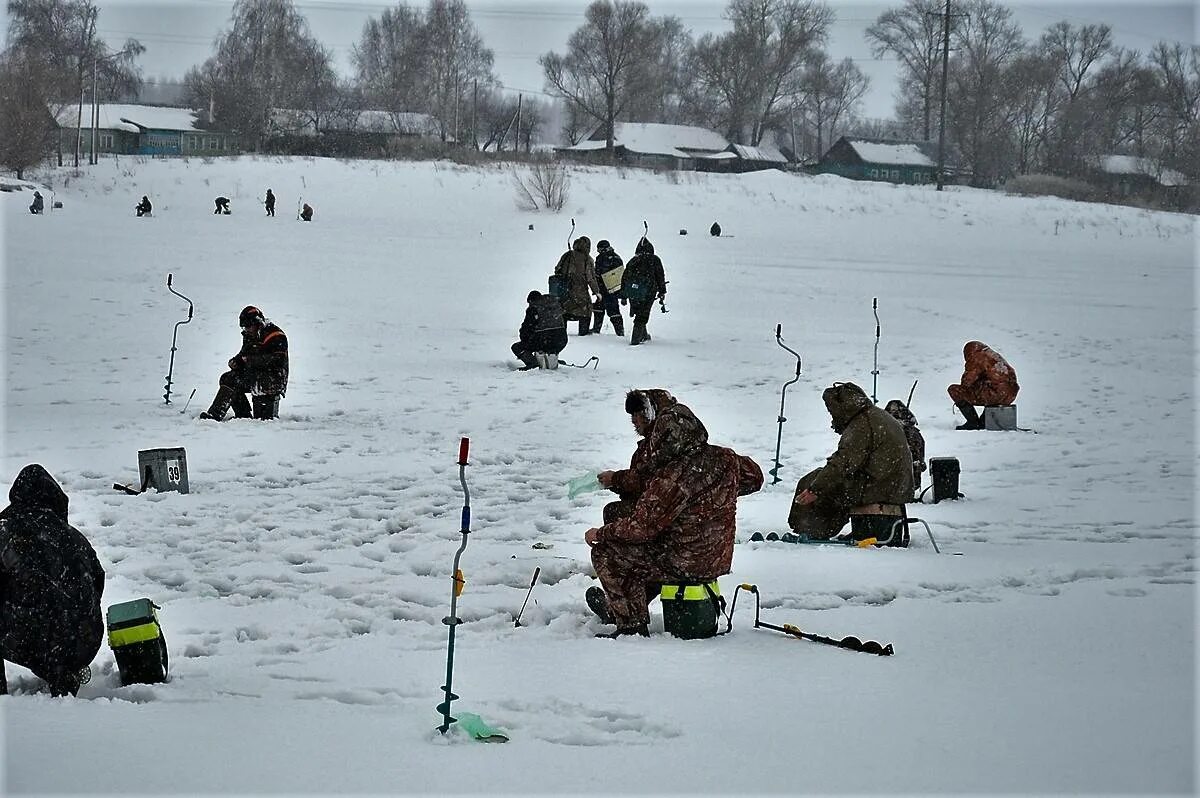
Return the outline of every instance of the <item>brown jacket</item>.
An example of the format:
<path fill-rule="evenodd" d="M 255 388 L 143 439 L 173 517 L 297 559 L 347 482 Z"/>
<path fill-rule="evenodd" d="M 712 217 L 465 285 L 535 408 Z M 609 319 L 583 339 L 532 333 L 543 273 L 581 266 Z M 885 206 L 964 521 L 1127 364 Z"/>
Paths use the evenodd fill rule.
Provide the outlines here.
<path fill-rule="evenodd" d="M 600 527 L 597 540 L 603 543 L 617 542 L 652 545 L 658 549 L 663 567 L 680 578 L 711 579 L 730 572 L 733 551 L 737 497 L 758 491 L 763 485 L 763 474 L 756 462 L 727 448 L 707 444 L 707 432 L 691 411 L 675 401 L 665 390 L 648 391 L 656 405 L 670 401 L 664 412 L 657 414 L 652 429 L 635 454 L 631 469 L 617 473 L 613 484 L 642 488 L 631 514 Z"/>
<path fill-rule="evenodd" d="M 959 383 L 957 394 L 967 403 L 980 406 L 999 405 L 1010 405 L 1015 401 L 1019 388 L 1015 371 L 1002 356 L 980 341 L 970 341 L 965 344 L 963 352 L 965 361 L 964 372 Z"/>
<path fill-rule="evenodd" d="M 842 383 L 825 390 L 823 398 L 833 420 L 833 428 L 841 434 L 837 450 L 831 456 L 808 487 L 823 503 L 848 508 L 874 503 L 905 504 L 913 499 L 913 460 L 904 431 L 899 422 L 883 410 L 873 405 L 862 389 L 851 383 Z"/>
<path fill-rule="evenodd" d="M 555 267 L 554 275 L 566 280 L 566 294 L 561 300 L 565 316 L 570 319 L 591 319 L 592 295 L 600 296 L 600 289 L 595 273 L 594 262 L 589 253 L 591 242 L 585 235 L 576 239 L 571 249 L 563 254 Z"/>

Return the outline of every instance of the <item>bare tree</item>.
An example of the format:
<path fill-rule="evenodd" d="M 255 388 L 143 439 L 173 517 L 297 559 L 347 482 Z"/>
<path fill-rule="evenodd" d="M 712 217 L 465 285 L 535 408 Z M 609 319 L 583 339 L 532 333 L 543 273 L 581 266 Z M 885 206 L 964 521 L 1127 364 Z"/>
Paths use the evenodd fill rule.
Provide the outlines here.
<path fill-rule="evenodd" d="M 771 126 L 781 121 L 777 118 L 781 101 L 797 94 L 806 54 L 824 42 L 835 15 L 828 7 L 813 0 L 730 0 L 725 13 L 733 24 L 733 30 L 719 36 L 708 34 L 697 42 L 692 63 L 699 90 L 715 99 L 721 108 L 727 135 L 736 141 L 757 145 Z"/>
<path fill-rule="evenodd" d="M 643 90 L 636 93 L 627 109 L 628 119 L 639 121 L 679 124 L 687 119 L 686 100 L 690 79 L 686 67 L 686 61 L 693 45 L 691 35 L 677 16 L 648 19 L 646 36 L 648 57 L 643 67 L 646 71 Z"/>
<path fill-rule="evenodd" d="M 0 56 L 0 106 L 4 109 L 0 116 L 0 165 L 15 172 L 18 179 L 22 179 L 27 168 L 39 164 L 49 156 L 53 148 L 53 125 L 45 100 L 49 87 L 50 75 L 45 65 L 21 51 L 9 50 Z"/>
<path fill-rule="evenodd" d="M 271 129 L 273 110 L 303 108 L 312 96 L 312 81 L 328 81 L 332 75 L 328 61 L 328 53 L 311 35 L 307 22 L 290 0 L 236 0 L 231 11 L 231 28 L 216 41 L 216 53 L 201 66 L 192 68 L 185 78 L 190 102 L 196 107 L 215 107 L 215 123 L 232 131 L 258 140 Z"/>
<path fill-rule="evenodd" d="M 596 0 L 586 10 L 584 24 L 569 36 L 566 54 L 547 53 L 539 58 L 547 88 L 585 116 L 603 126 L 608 151 L 612 150 L 615 125 L 639 91 L 644 89 L 648 72 L 647 63 L 652 56 L 649 46 L 651 33 L 647 6 L 631 0 Z"/>
<path fill-rule="evenodd" d="M 360 41 L 352 50 L 352 59 L 355 65 L 357 81 L 367 101 L 379 109 L 388 111 L 395 115 L 426 110 L 428 91 L 423 65 L 426 59 L 424 14 L 403 4 L 393 8 L 384 10 L 378 20 L 370 19 L 365 23 Z"/>
<path fill-rule="evenodd" d="M 98 9 L 91 0 L 8 0 L 7 7 L 9 21 L 8 44 L 10 50 L 21 53 L 25 63 L 37 63 L 44 77 L 40 83 L 45 93 L 44 100 L 58 117 L 70 106 L 79 103 L 77 123 L 82 126 L 83 104 L 80 99 L 91 82 L 95 70 L 101 100 L 136 94 L 141 84 L 141 73 L 134 60 L 145 50 L 136 39 L 129 39 L 121 50 L 114 54 L 97 35 Z M 76 146 L 75 165 L 79 164 L 79 146 Z"/>
<path fill-rule="evenodd" d="M 1083 146 L 1085 136 L 1095 125 L 1098 106 L 1089 101 L 1088 93 L 1091 83 L 1089 75 L 1102 59 L 1112 52 L 1111 30 L 1105 25 L 1085 25 L 1076 29 L 1064 20 L 1049 27 L 1041 37 L 1040 48 L 1055 66 L 1062 99 L 1054 123 L 1049 129 L 1047 160 L 1052 171 L 1065 176 L 1079 175 L 1085 170 L 1087 158 Z"/>
<path fill-rule="evenodd" d="M 1024 42 L 1020 28 L 1012 19 L 1012 11 L 992 0 L 968 0 L 958 7 L 967 15 L 961 19 L 955 38 L 956 55 L 950 64 L 948 126 L 951 139 L 957 143 L 975 185 L 990 185 L 999 177 L 1010 173 L 1015 158 L 1010 132 L 1013 87 L 1004 77 L 1006 70 L 1023 51 Z"/>
<path fill-rule="evenodd" d="M 913 89 L 920 102 L 921 138 L 927 141 L 931 139 L 931 120 L 939 98 L 943 29 L 942 4 L 936 0 L 906 0 L 905 5 L 884 12 L 865 33 L 875 56 L 895 55 L 902 64 L 906 88 Z M 951 17 L 951 25 L 955 25 L 959 16 Z"/>
<path fill-rule="evenodd" d="M 835 64 L 824 51 L 816 50 L 809 54 L 801 81 L 800 93 L 797 97 L 797 108 L 805 117 L 816 133 L 817 153 L 823 153 L 826 145 L 835 139 L 835 133 L 852 115 L 869 86 L 869 78 L 848 58 Z"/>
<path fill-rule="evenodd" d="M 492 51 L 485 47 L 463 0 L 430 0 L 424 33 L 426 82 L 430 89 L 429 112 L 438 120 L 443 141 L 451 137 L 457 139 L 460 126 L 460 100 L 476 80 L 483 87 L 489 88 L 495 81 L 492 71 L 494 57 Z"/>
<path fill-rule="evenodd" d="M 1161 98 L 1164 113 L 1159 126 L 1167 159 L 1172 165 L 1195 181 L 1200 181 L 1200 47 L 1194 46 L 1187 48 L 1179 44 L 1159 42 L 1150 54 L 1151 68 L 1161 88 Z"/>

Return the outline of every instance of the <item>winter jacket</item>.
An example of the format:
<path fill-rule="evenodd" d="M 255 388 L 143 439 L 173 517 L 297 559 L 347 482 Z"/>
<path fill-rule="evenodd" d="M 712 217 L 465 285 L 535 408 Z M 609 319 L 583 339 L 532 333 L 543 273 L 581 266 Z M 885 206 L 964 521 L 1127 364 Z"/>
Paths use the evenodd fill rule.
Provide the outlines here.
<path fill-rule="evenodd" d="M 643 303 L 650 303 L 657 297 L 666 297 L 666 283 L 664 270 L 661 260 L 655 255 L 653 246 L 648 239 L 642 237 L 637 246 L 635 256 L 626 265 L 622 278 L 622 293 L 630 302 Z"/>
<path fill-rule="evenodd" d="M 589 253 L 591 244 L 589 237 L 583 236 L 576 239 L 571 249 L 562 255 L 554 270 L 554 275 L 566 283 L 565 293 L 561 300 L 565 316 L 570 319 L 589 319 L 591 314 L 592 296 L 601 294 L 595 274 L 595 265 Z"/>
<path fill-rule="evenodd" d="M 913 499 L 913 460 L 903 429 L 898 421 L 873 404 L 860 387 L 852 383 L 838 383 L 823 392 L 822 397 L 833 420 L 833 429 L 841 434 L 837 448 L 808 487 L 824 504 L 848 508 L 871 503 L 905 504 Z"/>
<path fill-rule="evenodd" d="M 532 351 L 559 353 L 564 349 L 567 343 L 566 324 L 561 306 L 555 297 L 543 294 L 528 303 L 525 317 L 519 329 L 519 340 Z"/>
<path fill-rule="evenodd" d="M 919 429 L 917 420 L 908 407 L 900 400 L 891 400 L 885 407 L 885 411 L 899 422 L 903 428 L 913 462 L 914 486 L 919 484 L 927 466 L 925 458 L 925 442 L 922 434 Z"/>
<path fill-rule="evenodd" d="M 688 411 L 686 415 L 677 413 L 657 417 L 645 442 L 649 459 L 655 459 L 656 432 L 659 436 L 657 457 L 661 462 L 651 467 L 645 476 L 644 486 L 631 514 L 600 527 L 597 537 L 600 544 L 617 542 L 652 545 L 663 568 L 678 578 L 709 580 L 730 572 L 736 523 L 736 498 L 760 490 L 763 483 L 763 473 L 756 463 L 730 449 L 708 444 L 704 426 Z M 658 428 L 665 422 L 674 428 L 662 434 Z M 676 403 L 673 408 L 685 407 Z"/>
<path fill-rule="evenodd" d="M 279 327 L 269 320 L 258 329 L 245 329 L 242 333 L 243 343 L 240 351 L 230 362 L 231 369 L 239 372 L 243 370 L 254 380 L 255 385 L 251 392 L 257 395 L 285 395 L 289 376 L 289 358 L 287 337 Z"/>
<path fill-rule="evenodd" d="M 67 522 L 68 497 L 43 466 L 32 464 L 22 469 L 9 491 L 10 505 L 0 513 L 0 657 L 24 666 L 49 683 L 53 692 L 94 659 L 104 634 L 101 606 L 105 575 L 94 550 L 85 537 Z"/>
<path fill-rule="evenodd" d="M 963 352 L 965 362 L 964 371 L 959 384 L 950 388 L 951 398 L 955 401 L 963 401 L 969 404 L 982 406 L 1009 405 L 1015 401 L 1019 388 L 1015 371 L 1002 356 L 980 341 L 970 341 L 965 344 Z"/>
<path fill-rule="evenodd" d="M 135 206 L 135 210 L 138 211 L 139 215 L 149 215 L 152 211 L 152 205 L 147 196 L 143 196 L 142 200 Z"/>
<path fill-rule="evenodd" d="M 595 262 L 595 270 L 598 281 L 601 297 L 613 296 L 621 298 L 622 279 L 624 271 L 624 264 L 622 258 L 611 248 L 598 253 Z"/>
<path fill-rule="evenodd" d="M 265 201 L 265 206 L 268 211 L 274 210 L 275 204 L 275 197 L 272 191 L 268 189 L 266 194 Z"/>

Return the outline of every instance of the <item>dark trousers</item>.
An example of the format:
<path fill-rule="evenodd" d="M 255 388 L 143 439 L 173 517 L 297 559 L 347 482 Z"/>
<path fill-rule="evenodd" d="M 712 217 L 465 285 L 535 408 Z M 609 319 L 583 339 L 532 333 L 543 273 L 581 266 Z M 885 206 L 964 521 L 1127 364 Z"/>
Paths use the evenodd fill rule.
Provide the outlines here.
<path fill-rule="evenodd" d="M 654 299 L 642 301 L 630 300 L 630 310 L 633 321 L 633 328 L 631 334 L 631 346 L 650 340 L 647 328 L 647 324 L 653 307 Z"/>
<path fill-rule="evenodd" d="M 567 335 L 565 329 L 536 333 L 530 338 L 516 342 L 511 347 L 512 353 L 527 366 L 536 366 L 536 361 L 533 354 L 540 352 L 558 354 L 564 349 L 567 343 Z"/>
<path fill-rule="evenodd" d="M 275 217 L 275 211 L 274 204 L 270 204 L 266 206 L 266 215 L 271 217 Z"/>
<path fill-rule="evenodd" d="M 591 556 L 592 563 L 607 598 L 609 609 L 618 628 L 630 628 L 646 624 L 650 621 L 649 606 L 660 593 L 661 585 L 675 578 L 662 564 L 661 549 L 658 544 L 602 543 L 592 547 Z M 603 523 L 608 524 L 631 513 L 635 505 L 633 501 L 614 501 L 604 506 Z"/>
<path fill-rule="evenodd" d="M 257 379 L 245 371 L 230 371 L 223 373 L 219 381 L 219 389 L 208 411 L 209 415 L 221 420 L 232 406 L 236 418 L 253 418 L 267 420 L 277 417 L 279 395 L 268 395 L 254 396 L 253 409 L 247 396 L 255 387 Z"/>

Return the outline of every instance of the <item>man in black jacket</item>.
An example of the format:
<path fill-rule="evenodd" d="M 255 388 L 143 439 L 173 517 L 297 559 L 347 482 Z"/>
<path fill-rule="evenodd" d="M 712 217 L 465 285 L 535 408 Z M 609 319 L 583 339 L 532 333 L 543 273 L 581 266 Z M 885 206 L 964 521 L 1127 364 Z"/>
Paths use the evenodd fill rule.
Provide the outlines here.
<path fill-rule="evenodd" d="M 521 370 L 535 369 L 538 365 L 535 355 L 541 353 L 558 354 L 565 348 L 568 338 L 566 328 L 566 322 L 561 305 L 555 297 L 533 290 L 527 296 L 527 310 L 519 331 L 520 340 L 512 345 L 511 350 L 524 364 Z"/>
<path fill-rule="evenodd" d="M 67 521 L 68 498 L 52 476 L 41 465 L 31 464 L 20 471 L 9 492 L 10 505 L 0 512 L 0 693 L 8 692 L 2 660 L 8 660 L 27 668 L 48 683 L 52 696 L 75 695 L 81 683 L 90 678 L 88 666 L 99 649 L 105 631 L 100 606 L 106 577 L 94 550 L 85 537 Z"/>
<path fill-rule="evenodd" d="M 597 256 L 595 260 L 595 269 L 600 295 L 593 303 L 593 333 L 600 333 L 606 312 L 610 319 L 615 333 L 619 336 L 624 336 L 623 318 L 620 307 L 622 277 L 624 270 L 623 260 L 606 239 L 597 243 Z"/>
<path fill-rule="evenodd" d="M 254 306 L 246 306 L 239 315 L 243 343 L 241 349 L 229 362 L 229 370 L 220 377 L 218 391 L 209 409 L 200 414 L 199 418 L 222 421 L 232 405 L 236 418 L 274 419 L 277 414 L 279 398 L 286 394 L 289 371 L 288 339 L 279 327 L 265 318 L 261 310 Z M 253 394 L 253 411 L 246 397 L 247 392 Z"/>
<path fill-rule="evenodd" d="M 654 301 L 665 297 L 667 283 L 662 262 L 654 251 L 654 247 L 648 239 L 643 236 L 637 245 L 635 256 L 626 265 L 622 278 L 622 290 L 624 297 L 628 300 L 633 321 L 630 344 L 635 346 L 651 339 L 647 327 Z"/>

